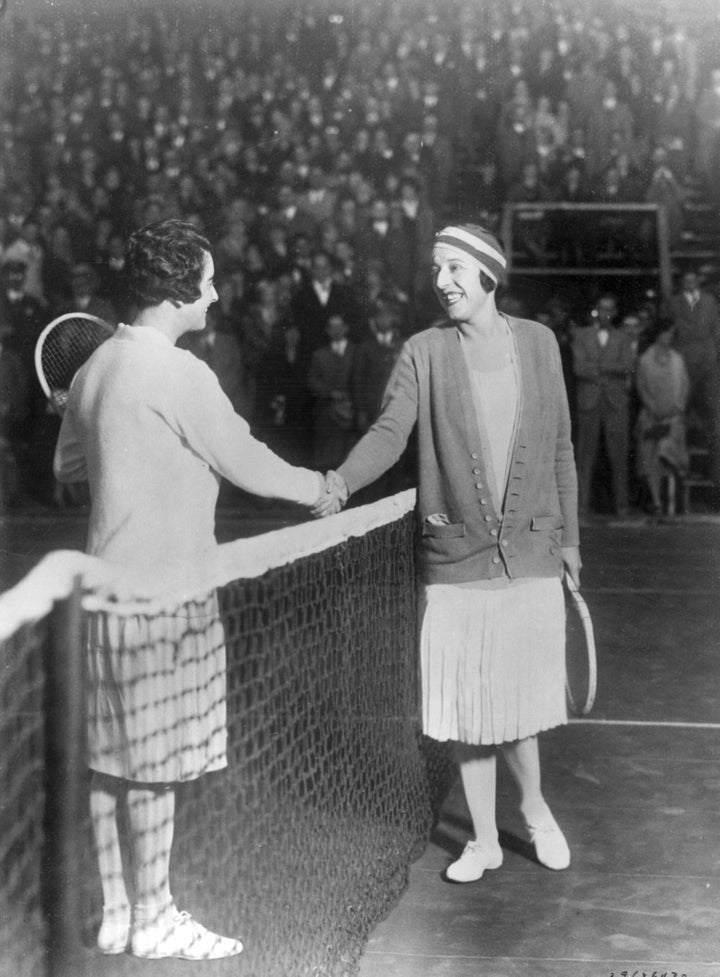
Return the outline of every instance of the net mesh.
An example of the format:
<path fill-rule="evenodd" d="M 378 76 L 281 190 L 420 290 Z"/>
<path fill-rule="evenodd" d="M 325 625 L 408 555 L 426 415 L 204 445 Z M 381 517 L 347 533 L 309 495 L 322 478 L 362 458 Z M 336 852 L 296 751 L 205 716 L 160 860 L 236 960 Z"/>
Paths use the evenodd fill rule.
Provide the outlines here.
<path fill-rule="evenodd" d="M 139 605 L 95 603 L 86 615 L 91 690 L 103 684 L 91 671 L 106 667 L 116 652 L 128 670 L 122 678 L 124 711 L 113 720 L 119 727 L 108 735 L 107 710 L 94 692 L 88 699 L 88 718 L 100 763 L 113 763 L 112 739 L 120 729 L 134 770 L 144 770 L 148 779 L 193 778 L 200 769 L 213 772 L 181 783 L 177 795 L 170 879 L 176 903 L 216 933 L 241 937 L 245 946 L 243 955 L 213 962 L 213 973 L 284 977 L 331 977 L 355 973 L 370 930 L 404 890 L 409 866 L 427 840 L 447 766 L 445 755 L 422 738 L 419 724 L 413 515 L 406 507 L 400 515 L 350 537 L 244 577 L 239 570 L 223 569 L 224 582 L 160 612 Z M 82 826 L 80 880 L 84 944 L 91 953 L 103 909 L 97 858 L 89 822 Z M 105 960 L 102 973 L 122 973 L 122 957 Z M 127 824 L 121 820 L 121 844 L 127 874 Z M 227 768 L 214 770 L 222 753 L 227 729 Z"/>
<path fill-rule="evenodd" d="M 43 813 L 45 808 L 43 699 L 44 689 L 42 659 L 47 630 L 42 623 L 36 626 L 22 628 L 2 644 L 0 673 L 0 834 L 0 971 L 20 977 L 40 977 L 44 972 L 45 931 L 41 882 L 41 864 L 43 848 Z"/>

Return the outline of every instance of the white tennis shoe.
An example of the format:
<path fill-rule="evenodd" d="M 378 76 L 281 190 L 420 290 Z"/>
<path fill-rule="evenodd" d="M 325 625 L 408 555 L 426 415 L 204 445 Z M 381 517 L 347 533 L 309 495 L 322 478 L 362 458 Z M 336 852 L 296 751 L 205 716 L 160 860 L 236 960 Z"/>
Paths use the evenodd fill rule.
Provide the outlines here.
<path fill-rule="evenodd" d="M 243 949 L 242 943 L 237 939 L 221 936 L 211 932 L 192 918 L 189 913 L 175 909 L 174 914 L 167 922 L 150 921 L 136 922 L 133 927 L 131 939 L 131 952 L 134 956 L 147 959 L 176 958 L 195 961 L 220 959 L 240 954 Z"/>
<path fill-rule="evenodd" d="M 568 844 L 560 828 L 553 817 L 549 814 L 549 819 L 538 825 L 525 824 L 531 842 L 534 846 L 538 861 L 547 868 L 558 871 L 566 869 L 570 866 L 571 857 Z"/>
<path fill-rule="evenodd" d="M 493 870 L 501 867 L 503 860 L 503 853 L 499 843 L 493 846 L 476 841 L 470 841 L 466 845 L 462 855 L 446 869 L 446 877 L 454 882 L 465 883 L 479 880 L 486 870 Z"/>

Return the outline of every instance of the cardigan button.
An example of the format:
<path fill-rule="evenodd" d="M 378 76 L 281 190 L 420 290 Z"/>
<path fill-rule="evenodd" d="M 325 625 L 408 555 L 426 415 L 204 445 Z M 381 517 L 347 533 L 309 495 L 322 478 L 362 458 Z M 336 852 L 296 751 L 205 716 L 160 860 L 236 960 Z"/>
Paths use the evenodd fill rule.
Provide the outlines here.
<path fill-rule="evenodd" d="M 495 528 L 494 528 L 490 530 L 490 534 L 491 536 L 496 537 L 498 534 L 498 530 Z"/>
<path fill-rule="evenodd" d="M 476 460 L 479 458 L 479 454 L 476 452 L 472 452 L 471 454 L 471 458 L 474 460 Z"/>
<path fill-rule="evenodd" d="M 475 475 L 479 475 L 481 472 L 482 471 L 478 468 L 476 466 L 473 470 L 473 474 Z"/>
<path fill-rule="evenodd" d="M 488 514 L 484 516 L 484 520 L 487 522 L 491 522 L 492 520 L 492 516 Z"/>
<path fill-rule="evenodd" d="M 483 485 L 481 482 L 477 482 L 476 484 L 476 488 L 478 489 L 482 489 Z M 482 499 L 481 502 L 483 501 Z"/>
<path fill-rule="evenodd" d="M 481 505 L 486 505 L 487 503 L 487 499 L 483 497 L 481 497 L 479 501 Z M 482 486 L 478 485 L 478 489 L 479 488 Z"/>
<path fill-rule="evenodd" d="M 500 557 L 498 556 L 493 556 L 492 559 L 492 563 L 495 564 L 499 564 L 500 562 Z"/>
<path fill-rule="evenodd" d="M 503 547 L 507 547 L 508 545 L 508 541 L 505 539 L 504 538 L 501 542 L 501 544 Z"/>

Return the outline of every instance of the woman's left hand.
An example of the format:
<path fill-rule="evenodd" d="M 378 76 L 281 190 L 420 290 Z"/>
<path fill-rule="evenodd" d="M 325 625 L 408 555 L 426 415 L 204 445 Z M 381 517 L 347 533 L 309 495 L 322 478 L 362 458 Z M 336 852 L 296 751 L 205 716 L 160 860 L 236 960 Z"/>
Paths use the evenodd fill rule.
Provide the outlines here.
<path fill-rule="evenodd" d="M 574 546 L 570 547 L 562 547 L 561 551 L 564 564 L 566 569 L 578 589 L 580 585 L 580 572 L 582 567 L 582 563 L 579 546 Z"/>

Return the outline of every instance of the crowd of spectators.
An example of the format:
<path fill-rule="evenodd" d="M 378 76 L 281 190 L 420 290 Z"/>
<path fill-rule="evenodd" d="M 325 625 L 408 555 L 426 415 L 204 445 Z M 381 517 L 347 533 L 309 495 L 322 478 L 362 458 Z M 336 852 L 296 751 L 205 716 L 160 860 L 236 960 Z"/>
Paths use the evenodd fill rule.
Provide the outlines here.
<path fill-rule="evenodd" d="M 457 217 L 497 228 L 505 201 L 569 200 L 665 203 L 672 238 L 680 234 L 683 196 L 690 181 L 712 197 L 720 149 L 720 71 L 711 60 L 715 30 L 692 30 L 658 8 L 650 14 L 592 0 L 451 2 L 398 0 L 369 4 L 315 0 L 256 4 L 214 1 L 200 5 L 119 3 L 40 12 L 9 5 L 0 42 L 0 266 L 0 450 L 3 454 L 2 502 L 55 498 L 50 462 L 57 423 L 42 400 L 31 365 L 34 342 L 44 323 L 66 311 L 88 310 L 116 324 L 133 316 L 123 277 L 124 243 L 129 231 L 156 218 L 175 215 L 199 224 L 213 242 L 218 300 L 194 349 L 216 371 L 223 387 L 257 433 L 291 461 L 332 468 L 378 412 L 383 384 L 403 337 L 427 325 L 437 314 L 428 274 L 432 235 L 440 224 Z M 598 297 L 588 293 L 586 306 L 571 313 L 582 324 Z M 553 325 L 556 308 L 523 309 Z M 499 300 L 513 312 L 511 294 Z"/>

